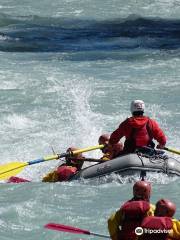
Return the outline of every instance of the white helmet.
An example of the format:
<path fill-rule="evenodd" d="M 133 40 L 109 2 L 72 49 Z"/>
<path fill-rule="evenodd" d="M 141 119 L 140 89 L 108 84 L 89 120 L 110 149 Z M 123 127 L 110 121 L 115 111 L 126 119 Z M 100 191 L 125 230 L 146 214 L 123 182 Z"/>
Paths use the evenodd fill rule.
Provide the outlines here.
<path fill-rule="evenodd" d="M 141 112 L 144 112 L 145 108 L 145 103 L 141 100 L 135 100 L 131 102 L 131 104 L 130 109 L 132 114 L 135 112 L 139 112 L 137 111 Z"/>

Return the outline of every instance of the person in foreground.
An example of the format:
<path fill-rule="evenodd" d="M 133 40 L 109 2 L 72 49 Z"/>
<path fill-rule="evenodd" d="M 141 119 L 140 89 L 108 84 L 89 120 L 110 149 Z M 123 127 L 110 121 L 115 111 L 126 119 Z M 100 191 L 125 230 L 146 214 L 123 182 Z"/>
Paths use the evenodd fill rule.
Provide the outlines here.
<path fill-rule="evenodd" d="M 57 169 L 49 173 L 44 177 L 43 176 L 42 182 L 58 182 L 67 181 L 78 171 L 82 168 L 84 161 L 82 160 L 86 158 L 80 153 L 76 155 L 75 155 L 72 157 L 68 157 L 67 155 L 66 159 L 65 157 L 66 163 L 61 164 Z M 78 149 L 74 147 L 71 147 L 67 149 L 67 152 L 71 152 L 77 150 L 79 150 Z"/>
<path fill-rule="evenodd" d="M 133 116 L 126 119 L 126 120 L 122 122 L 119 126 L 111 135 L 109 140 L 108 147 L 111 148 L 114 144 L 118 143 L 121 138 L 125 136 L 124 150 L 120 153 L 122 154 L 126 154 L 135 152 L 136 149 L 142 147 L 146 146 L 154 148 L 155 144 L 153 143 L 153 139 L 155 139 L 158 143 L 157 148 L 163 149 L 165 147 L 166 141 L 166 137 L 162 129 L 161 129 L 156 121 L 152 119 L 147 116 L 144 116 L 145 106 L 144 102 L 141 100 L 135 100 L 131 102 L 131 104 L 130 108 L 132 115 Z"/>
<path fill-rule="evenodd" d="M 140 226 L 141 223 L 145 216 L 153 216 L 154 210 L 155 207 L 151 204 L 150 203 L 151 190 L 151 186 L 149 182 L 145 181 L 139 181 L 134 184 L 133 189 L 133 198 L 130 200 L 124 203 L 119 210 L 118 210 L 113 214 L 111 216 L 108 220 L 108 229 L 112 240 L 136 240 L 137 235 L 135 233 L 135 228 Z"/>
<path fill-rule="evenodd" d="M 177 220 L 172 218 L 174 215 L 176 211 L 176 206 L 174 203 L 167 199 L 160 199 L 156 204 L 155 213 L 154 211 L 154 216 L 149 216 L 144 218 L 142 222 L 141 226 L 143 230 L 143 234 L 142 235 L 138 237 L 138 240 L 174 240 L 172 239 L 176 240 L 180 239 L 180 221 Z"/>

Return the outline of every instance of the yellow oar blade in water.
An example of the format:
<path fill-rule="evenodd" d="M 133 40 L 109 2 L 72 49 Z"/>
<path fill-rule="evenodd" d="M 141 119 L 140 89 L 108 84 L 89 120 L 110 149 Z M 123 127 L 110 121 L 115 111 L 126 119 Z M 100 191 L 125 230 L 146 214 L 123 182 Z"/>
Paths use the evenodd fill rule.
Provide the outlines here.
<path fill-rule="evenodd" d="M 14 175 L 16 175 L 22 171 L 24 167 L 28 165 L 28 163 L 18 162 L 11 162 L 13 163 L 3 164 L 5 165 L 0 165 L 0 180 L 9 178 L 10 177 Z"/>
<path fill-rule="evenodd" d="M 58 155 L 49 155 L 51 156 L 47 156 L 42 158 L 37 159 L 27 162 L 14 162 L 2 165 L 0 165 L 0 180 L 2 179 L 6 179 L 12 176 L 14 176 L 21 172 L 24 168 L 25 167 L 29 165 L 36 164 L 42 162 L 51 160 L 56 159 L 60 158 L 59 157 Z"/>

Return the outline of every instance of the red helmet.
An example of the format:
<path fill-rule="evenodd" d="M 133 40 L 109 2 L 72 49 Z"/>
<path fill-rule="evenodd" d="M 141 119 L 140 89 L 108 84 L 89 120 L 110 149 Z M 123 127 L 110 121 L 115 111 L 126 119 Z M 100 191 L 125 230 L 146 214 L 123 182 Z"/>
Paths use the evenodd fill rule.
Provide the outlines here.
<path fill-rule="evenodd" d="M 133 187 L 133 192 L 134 198 L 140 199 L 143 200 L 149 201 L 151 193 L 151 184 L 149 182 L 145 181 L 139 181 L 135 183 Z"/>
<path fill-rule="evenodd" d="M 110 135 L 108 134 L 104 134 L 100 136 L 98 142 L 101 146 L 101 144 L 105 145 L 103 144 L 108 144 L 109 138 L 110 140 Z"/>
<path fill-rule="evenodd" d="M 77 154 L 76 154 L 72 156 L 66 156 L 66 161 L 70 160 L 69 159 L 69 158 L 73 158 L 74 156 L 74 158 L 83 159 L 84 158 L 82 154 L 83 153 L 79 153 Z M 73 147 L 69 147 L 66 151 L 66 152 L 70 152 L 70 153 L 74 151 L 79 150 L 78 148 Z M 76 161 L 72 160 L 71 159 L 71 163 L 78 164 L 79 161 L 77 159 Z"/>
<path fill-rule="evenodd" d="M 165 217 L 163 216 L 169 217 L 173 217 L 174 213 L 175 215 L 176 209 L 176 205 L 174 203 L 167 199 L 161 199 L 156 203 L 155 216 Z"/>
<path fill-rule="evenodd" d="M 66 151 L 67 152 L 72 152 L 78 150 L 78 149 L 72 146 L 73 147 L 69 147 Z"/>

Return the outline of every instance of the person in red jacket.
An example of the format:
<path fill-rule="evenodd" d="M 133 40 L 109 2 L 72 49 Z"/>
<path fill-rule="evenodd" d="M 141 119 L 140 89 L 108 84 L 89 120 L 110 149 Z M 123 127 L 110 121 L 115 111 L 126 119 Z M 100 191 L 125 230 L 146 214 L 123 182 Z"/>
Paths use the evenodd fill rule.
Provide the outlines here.
<path fill-rule="evenodd" d="M 165 147 L 166 141 L 166 137 L 162 129 L 161 129 L 156 121 L 146 116 L 144 116 L 145 105 L 143 101 L 141 100 L 135 100 L 131 102 L 131 107 L 130 107 L 132 115 L 132 117 L 128 118 L 120 124 L 118 128 L 112 133 L 109 140 L 108 147 L 110 148 L 115 144 L 123 137 L 125 137 L 124 148 L 122 152 L 122 154 L 132 153 L 135 152 L 136 148 L 138 148 L 146 146 L 150 147 L 154 147 L 155 145 L 152 140 L 155 139 L 158 143 L 157 148 L 163 149 Z"/>
<path fill-rule="evenodd" d="M 119 210 L 118 210 L 113 214 L 112 214 L 108 220 L 108 229 L 112 240 L 136 240 L 137 238 L 135 231 L 136 228 L 139 227 L 144 217 L 153 215 L 155 207 L 151 204 L 150 203 L 151 189 L 151 185 L 149 182 L 143 181 L 139 181 L 134 184 L 133 189 L 133 198 L 124 203 Z"/>
<path fill-rule="evenodd" d="M 177 220 L 172 218 L 174 215 L 176 211 L 176 205 L 171 201 L 167 199 L 160 199 L 156 204 L 155 213 L 154 211 L 154 216 L 148 216 L 144 218 L 141 224 L 141 228 L 143 229 L 142 235 L 137 239 L 139 240 L 161 240 L 180 239 L 180 234 L 179 230 L 180 222 Z"/>
<path fill-rule="evenodd" d="M 47 175 L 43 177 L 42 182 L 57 182 L 68 181 L 76 172 L 80 171 L 84 162 L 85 157 L 80 153 L 78 154 L 77 154 L 72 157 L 68 156 L 65 158 L 66 162 L 57 167 L 55 170 L 47 174 Z M 67 149 L 67 152 L 70 152 L 78 150 L 78 149 L 74 147 L 71 147 Z"/>
<path fill-rule="evenodd" d="M 123 144 L 120 142 L 119 142 L 115 144 L 113 144 L 113 145 L 109 150 L 108 145 L 108 144 L 110 137 L 110 135 L 108 134 L 103 134 L 99 137 L 98 141 L 99 145 L 105 145 L 105 147 L 101 150 L 103 154 L 102 160 L 111 160 L 119 156 L 119 154 L 120 156 L 123 149 Z"/>

